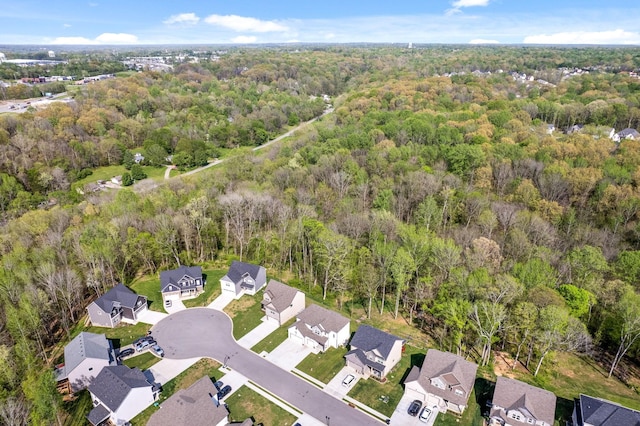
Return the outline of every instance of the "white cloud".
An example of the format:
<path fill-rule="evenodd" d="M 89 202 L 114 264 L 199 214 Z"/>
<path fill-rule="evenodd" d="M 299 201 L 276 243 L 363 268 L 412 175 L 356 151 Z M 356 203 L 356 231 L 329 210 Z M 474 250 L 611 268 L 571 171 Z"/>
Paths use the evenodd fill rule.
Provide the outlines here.
<path fill-rule="evenodd" d="M 64 29 L 65 28 L 67 28 L 71 27 L 71 24 L 68 24 L 67 23 L 63 24 Z"/>
<path fill-rule="evenodd" d="M 172 15 L 162 23 L 170 25 L 173 24 L 179 24 L 194 25 L 198 23 L 200 19 L 195 13 L 180 13 L 182 14 Z"/>
<path fill-rule="evenodd" d="M 49 42 L 51 44 L 80 45 L 114 44 L 136 44 L 139 42 L 137 36 L 131 34 L 121 33 L 103 33 L 94 39 L 90 39 L 85 37 L 58 37 Z"/>
<path fill-rule="evenodd" d="M 452 3 L 452 6 L 457 9 L 465 7 L 487 6 L 488 5 L 490 0 L 457 0 Z"/>
<path fill-rule="evenodd" d="M 250 17 L 245 17 L 234 15 L 211 15 L 204 19 L 206 23 L 219 26 L 239 32 L 241 31 L 262 33 L 271 32 L 283 32 L 289 29 L 285 26 L 273 21 L 265 21 Z"/>
<path fill-rule="evenodd" d="M 97 43 L 104 44 L 134 44 L 138 43 L 138 37 L 132 34 L 122 33 L 104 33 L 95 38 Z"/>
<path fill-rule="evenodd" d="M 529 36 L 525 37 L 523 42 L 529 44 L 640 44 L 640 33 L 625 31 L 621 29 L 607 31 L 597 31 L 593 32 L 585 31 L 561 32 L 552 34 L 542 34 Z"/>
<path fill-rule="evenodd" d="M 469 41 L 469 44 L 497 44 L 501 43 L 497 40 L 485 39 L 473 39 Z"/>
<path fill-rule="evenodd" d="M 257 37 L 253 36 L 246 36 L 242 35 L 244 36 L 238 36 L 231 39 L 232 43 L 245 44 L 253 43 L 257 42 Z"/>

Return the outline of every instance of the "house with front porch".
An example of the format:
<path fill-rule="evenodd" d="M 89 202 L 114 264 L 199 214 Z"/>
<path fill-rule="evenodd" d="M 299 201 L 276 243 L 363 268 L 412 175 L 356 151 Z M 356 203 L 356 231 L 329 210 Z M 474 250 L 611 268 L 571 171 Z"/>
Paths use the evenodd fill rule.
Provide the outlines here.
<path fill-rule="evenodd" d="M 297 315 L 297 320 L 288 330 L 288 338 L 310 348 L 316 352 L 323 352 L 331 347 L 335 348 L 346 345 L 350 336 L 350 320 L 335 312 L 317 305 L 312 304 Z"/>
<path fill-rule="evenodd" d="M 261 266 L 238 261 L 233 261 L 226 275 L 220 279 L 222 294 L 227 294 L 232 296 L 237 299 L 244 294 L 254 295 L 266 285 L 266 269 Z"/>
<path fill-rule="evenodd" d="M 167 300 L 181 300 L 194 298 L 201 294 L 205 283 L 203 278 L 201 266 L 194 266 L 190 267 L 182 265 L 179 268 L 160 272 L 160 285 L 163 302 Z"/>
<path fill-rule="evenodd" d="M 158 399 L 159 389 L 148 381 L 142 371 L 137 368 L 130 368 L 125 365 L 104 367 L 88 387 L 94 407 L 87 417 L 92 426 L 97 426 L 109 421 L 115 425 L 124 425 Z"/>
<path fill-rule="evenodd" d="M 388 372 L 400 361 L 403 350 L 404 340 L 400 338 L 368 325 L 360 325 L 350 342 L 350 351 L 345 355 L 346 365 L 352 368 L 357 372 L 366 378 L 372 376 L 379 380 L 384 379 Z"/>
<path fill-rule="evenodd" d="M 106 293 L 91 303 L 87 308 L 89 318 L 93 326 L 106 327 L 112 328 L 116 326 L 121 322 L 136 324 L 140 315 L 147 310 L 147 297 L 136 294 L 121 283 L 111 289 Z"/>
<path fill-rule="evenodd" d="M 528 425 L 543 426 L 553 426 L 556 406 L 556 397 L 553 393 L 517 380 L 505 377 L 497 377 L 489 418 L 489 426 L 524 426 Z"/>
<path fill-rule="evenodd" d="M 413 399 L 420 400 L 424 406 L 433 407 L 441 412 L 451 411 L 461 415 L 465 410 L 475 382 L 476 372 L 478 366 L 462 357 L 448 352 L 444 352 L 434 349 L 429 349 L 424 360 L 422 367 L 413 366 L 404 382 L 406 395 Z"/>
<path fill-rule="evenodd" d="M 282 325 L 305 309 L 305 294 L 297 289 L 275 280 L 271 279 L 267 285 L 263 294 L 262 307 L 265 314 L 268 319 L 277 321 L 280 326 Z"/>
<path fill-rule="evenodd" d="M 204 376 L 186 389 L 179 390 L 161 404 L 159 408 L 150 418 L 145 426 L 173 426 L 177 425 L 196 426 L 226 426 L 229 422 L 229 411 L 225 404 L 218 401 L 217 396 L 218 391 L 211 380 L 208 376 Z"/>
<path fill-rule="evenodd" d="M 113 346 L 104 334 L 98 334 L 87 332 L 82 332 L 68 343 L 64 349 L 64 364 L 55 369 L 56 378 L 58 383 L 58 388 L 72 393 L 85 389 L 104 367 L 117 364 Z"/>

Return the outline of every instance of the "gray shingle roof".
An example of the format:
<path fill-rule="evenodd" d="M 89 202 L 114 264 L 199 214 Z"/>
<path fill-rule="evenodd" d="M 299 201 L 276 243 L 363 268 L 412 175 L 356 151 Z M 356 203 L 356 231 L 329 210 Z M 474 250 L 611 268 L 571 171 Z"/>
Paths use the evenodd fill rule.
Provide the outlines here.
<path fill-rule="evenodd" d="M 311 327 L 318 326 L 326 332 L 337 332 L 349 324 L 350 320 L 335 312 L 322 307 L 318 305 L 312 304 L 299 314 L 298 315 L 298 319 Z"/>
<path fill-rule="evenodd" d="M 363 366 L 369 366 L 374 369 L 378 371 L 383 372 L 385 367 L 383 364 L 370 360 L 366 357 L 365 353 L 361 350 L 357 349 L 358 350 L 353 350 L 349 352 L 344 356 L 349 361 L 355 364 Z"/>
<path fill-rule="evenodd" d="M 637 138 L 640 137 L 640 133 L 636 130 L 631 128 L 626 128 L 618 132 L 618 136 L 622 139 L 632 136 L 633 138 Z"/>
<path fill-rule="evenodd" d="M 592 397 L 585 395 L 580 395 L 579 403 L 578 418 L 578 426 L 582 426 L 586 424 L 597 426 L 618 426 L 622 425 L 629 426 L 640 426 L 640 412 L 630 409 L 606 400 Z"/>
<path fill-rule="evenodd" d="M 238 261 L 233 261 L 226 276 L 233 282 L 236 283 L 240 282 L 245 274 L 247 274 L 256 281 L 259 272 L 262 267 L 258 265 L 251 264 Z"/>
<path fill-rule="evenodd" d="M 90 392 L 98 398 L 106 407 L 112 411 L 116 411 L 133 388 L 153 387 L 148 381 L 142 371 L 137 368 L 132 369 L 124 365 L 117 365 L 103 368 L 96 378 L 92 381 L 88 388 Z"/>
<path fill-rule="evenodd" d="M 195 282 L 191 285 L 183 287 L 178 287 L 176 284 L 185 276 L 195 279 L 200 279 L 200 285 L 202 285 L 202 270 L 200 266 L 195 266 L 189 267 L 182 264 L 179 268 L 160 272 L 160 287 L 162 292 L 175 291 L 182 289 L 196 288 Z M 176 286 L 173 289 L 168 287 L 172 285 Z M 192 280 L 188 280 L 189 283 Z"/>
<path fill-rule="evenodd" d="M 87 417 L 88 421 L 95 426 L 99 424 L 105 420 L 110 416 L 110 412 L 101 404 L 99 404 L 91 410 Z"/>
<path fill-rule="evenodd" d="M 426 391 L 430 393 L 441 397 L 456 404 L 465 406 L 473 388 L 477 369 L 477 365 L 461 357 L 454 354 L 433 349 L 429 349 L 419 373 L 416 378 L 415 366 L 410 373 L 404 383 L 412 382 L 417 380 L 421 387 Z M 451 389 L 440 389 L 430 383 L 432 378 L 439 378 L 450 385 L 454 385 L 459 384 L 465 391 L 466 395 L 462 396 L 456 394 Z"/>
<path fill-rule="evenodd" d="M 492 401 L 494 405 L 501 407 L 507 412 L 514 410 L 518 410 L 524 414 L 528 411 L 532 417 L 539 421 L 543 421 L 549 425 L 553 425 L 556 405 L 556 396 L 551 392 L 525 383 L 517 380 L 505 377 L 498 377 Z M 492 409 L 490 415 L 493 416 L 500 416 L 500 410 Z M 527 424 L 525 418 L 519 423 Z M 509 422 L 516 422 L 513 418 Z"/>
<path fill-rule="evenodd" d="M 86 332 L 82 332 L 65 346 L 64 352 L 65 368 L 65 375 L 67 375 L 72 371 L 83 361 L 88 358 L 105 360 L 109 362 L 113 362 L 113 356 L 110 343 L 104 334 L 98 334 Z"/>
<path fill-rule="evenodd" d="M 159 410 L 154 413 L 148 421 L 147 426 L 172 426 L 176 425 L 203 426 L 214 425 L 219 423 L 228 416 L 228 411 L 224 404 L 216 404 L 212 398 L 218 393 L 211 380 L 208 376 L 204 376 L 188 388 L 178 391 L 168 399 L 161 405 Z"/>
<path fill-rule="evenodd" d="M 376 351 L 385 359 L 389 356 L 394 344 L 399 340 L 403 340 L 398 337 L 368 325 L 360 325 L 350 342 L 351 347 L 359 349 L 365 352 Z"/>
<path fill-rule="evenodd" d="M 271 279 L 265 289 L 265 293 L 270 299 L 269 304 L 273 305 L 275 311 L 280 313 L 291 305 L 298 291 L 298 290 L 278 281 Z"/>
<path fill-rule="evenodd" d="M 129 289 L 121 283 L 120 283 L 99 298 L 95 302 L 104 312 L 111 312 L 115 303 L 120 303 L 123 307 L 135 308 L 139 297 L 136 293 Z"/>

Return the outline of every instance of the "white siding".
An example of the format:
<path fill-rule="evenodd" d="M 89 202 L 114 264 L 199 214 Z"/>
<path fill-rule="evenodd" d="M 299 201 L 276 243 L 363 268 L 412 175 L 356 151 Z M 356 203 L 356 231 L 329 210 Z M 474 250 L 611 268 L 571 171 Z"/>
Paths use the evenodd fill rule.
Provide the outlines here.
<path fill-rule="evenodd" d="M 145 409 L 155 401 L 151 386 L 148 387 L 131 389 L 131 390 L 116 412 L 112 414 L 112 419 L 129 421 Z"/>

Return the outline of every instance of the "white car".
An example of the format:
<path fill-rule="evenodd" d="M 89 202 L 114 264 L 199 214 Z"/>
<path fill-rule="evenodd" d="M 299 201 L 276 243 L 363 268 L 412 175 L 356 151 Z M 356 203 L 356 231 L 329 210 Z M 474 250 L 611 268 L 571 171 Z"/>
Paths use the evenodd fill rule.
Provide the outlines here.
<path fill-rule="evenodd" d="M 428 407 L 424 407 L 421 412 L 419 416 L 419 420 L 426 423 L 429 419 L 430 418 L 432 413 L 432 409 Z"/>
<path fill-rule="evenodd" d="M 355 380 L 355 376 L 352 374 L 348 374 L 344 379 L 342 382 L 342 385 L 345 386 L 349 386 Z"/>

